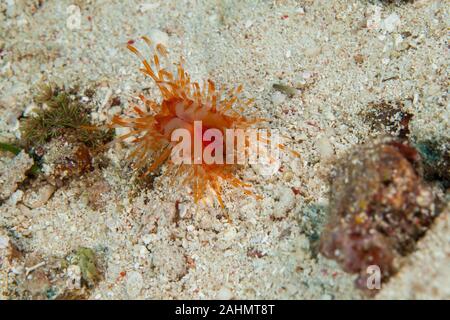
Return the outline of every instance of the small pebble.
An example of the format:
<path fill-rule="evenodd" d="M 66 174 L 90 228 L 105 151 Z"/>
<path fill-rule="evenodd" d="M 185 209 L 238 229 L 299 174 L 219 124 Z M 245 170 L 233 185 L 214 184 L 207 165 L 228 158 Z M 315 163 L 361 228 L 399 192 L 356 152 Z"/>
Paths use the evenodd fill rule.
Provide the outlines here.
<path fill-rule="evenodd" d="M 5 234 L 0 234 L 0 249 L 5 249 L 9 247 L 9 241 L 10 243 L 9 237 Z"/>
<path fill-rule="evenodd" d="M 334 153 L 334 149 L 331 143 L 327 137 L 325 136 L 323 136 L 317 140 L 316 144 L 317 150 L 318 150 L 321 157 L 325 159 L 331 157 Z"/>
<path fill-rule="evenodd" d="M 23 201 L 23 203 L 27 206 L 32 209 L 42 207 L 50 198 L 53 194 L 55 190 L 55 188 L 53 185 L 47 184 L 35 191 L 32 191 L 25 194 Z"/>
<path fill-rule="evenodd" d="M 309 57 L 314 57 L 320 54 L 321 50 L 321 48 L 319 47 L 312 46 L 305 49 L 304 54 Z"/>
<path fill-rule="evenodd" d="M 15 157 L 11 159 L 4 160 L 0 158 L 0 200 L 6 199 L 12 194 L 16 191 L 18 184 L 25 179 L 25 174 L 28 169 L 33 165 L 33 160 L 24 150 Z"/>
<path fill-rule="evenodd" d="M 366 25 L 369 30 L 372 30 L 377 29 L 380 27 L 381 19 L 381 7 L 376 6 L 374 10 L 374 12 L 372 16 L 367 20 L 367 24 Z"/>
<path fill-rule="evenodd" d="M 24 193 L 22 190 L 16 190 L 10 197 L 8 200 L 8 204 L 15 206 L 16 204 L 22 200 Z"/>
<path fill-rule="evenodd" d="M 155 240 L 155 236 L 152 234 L 147 234 L 142 237 L 143 244 L 144 243 L 146 245 L 150 244 L 151 242 Z"/>
<path fill-rule="evenodd" d="M 224 232 L 223 236 L 223 240 L 228 242 L 229 241 L 233 240 L 236 237 L 237 233 L 236 229 L 234 227 L 230 227 Z"/>
<path fill-rule="evenodd" d="M 277 91 L 272 94 L 271 100 L 274 105 L 277 106 L 283 103 L 286 99 L 286 95 L 278 91 Z"/>
<path fill-rule="evenodd" d="M 81 287 L 81 268 L 77 265 L 70 265 L 67 269 L 67 279 L 68 277 L 66 284 L 69 290 L 80 289 Z"/>
<path fill-rule="evenodd" d="M 276 218 L 281 218 L 285 216 L 286 216 L 287 212 L 291 210 L 294 207 L 295 203 L 295 195 L 292 191 L 291 188 L 289 188 L 285 186 L 280 186 L 275 192 L 275 197 L 279 199 L 278 200 L 275 204 L 274 208 L 273 215 Z"/>
<path fill-rule="evenodd" d="M 382 27 L 385 30 L 390 33 L 394 31 L 400 24 L 401 22 L 400 17 L 395 13 L 390 14 L 387 18 L 383 20 Z"/>
<path fill-rule="evenodd" d="M 153 10 L 159 7 L 160 4 L 156 2 L 157 3 L 144 3 L 139 5 L 139 11 L 143 13 Z"/>
<path fill-rule="evenodd" d="M 300 7 L 296 9 L 296 13 L 298 13 L 300 15 L 304 15 L 305 13 L 305 11 L 303 7 Z"/>
<path fill-rule="evenodd" d="M 230 300 L 233 298 L 233 294 L 231 290 L 227 287 L 222 287 L 217 293 L 216 299 L 221 300 Z"/>

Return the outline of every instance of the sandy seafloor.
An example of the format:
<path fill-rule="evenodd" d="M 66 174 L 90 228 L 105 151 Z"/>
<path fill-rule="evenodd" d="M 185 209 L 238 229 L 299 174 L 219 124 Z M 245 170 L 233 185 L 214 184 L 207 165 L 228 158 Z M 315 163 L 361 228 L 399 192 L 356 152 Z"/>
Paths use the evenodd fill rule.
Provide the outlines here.
<path fill-rule="evenodd" d="M 417 137 L 441 138 L 449 135 L 447 90 L 448 80 L 448 1 L 420 0 L 409 3 L 386 4 L 380 1 L 351 0 L 283 1 L 232 1 L 226 0 L 180 1 L 48 1 L 2 0 L 0 7 L 0 141 L 11 141 L 20 136 L 18 118 L 31 104 L 38 83 L 50 81 L 63 85 L 95 89 L 92 104 L 94 121 L 101 123 L 126 109 L 129 101 L 146 87 L 148 97 L 159 98 L 155 84 L 138 72 L 139 62 L 126 48 L 127 41 L 146 35 L 165 43 L 175 63 L 183 55 L 186 69 L 195 80 L 211 79 L 219 86 L 244 84 L 244 96 L 256 98 L 254 113 L 270 119 L 272 128 L 284 128 L 292 140 L 288 145 L 300 153 L 302 157 L 285 159 L 282 171 L 267 179 L 251 166 L 240 173 L 265 197 L 260 202 L 232 188 L 226 190 L 224 196 L 229 222 L 215 201 L 194 205 L 185 187 L 169 187 L 166 177 L 157 177 L 153 189 L 137 187 L 131 168 L 124 163 L 128 145 L 118 145 L 108 151 L 109 165 L 56 190 L 46 203 L 31 209 L 23 205 L 18 194 L 0 206 L 0 226 L 14 232 L 24 252 L 37 256 L 44 262 L 51 257 L 63 257 L 78 247 L 90 247 L 100 256 L 103 279 L 88 293 L 90 299 L 346 299 L 365 298 L 353 285 L 354 276 L 344 273 L 335 262 L 315 254 L 312 245 L 326 216 L 329 189 L 327 175 L 335 159 L 354 146 L 376 135 L 358 114 L 374 101 L 401 101 L 414 116 L 410 123 L 411 133 Z M 448 211 L 444 211 L 401 268 L 377 296 L 384 298 L 450 298 L 450 231 Z M 275 82 L 303 88 L 291 98 L 272 89 Z M 100 206 L 92 207 L 87 200 L 95 187 L 106 186 Z M 68 21 L 71 3 L 81 10 L 80 28 L 73 28 L 73 20 Z M 7 292 L 6 275 L 11 272 L 4 261 L 1 269 L 0 292 Z M 182 203 L 182 216 L 177 226 L 173 222 L 176 201 Z M 119 97 L 122 105 L 111 108 L 111 97 Z M 292 187 L 302 191 L 297 194 L 291 193 Z"/>

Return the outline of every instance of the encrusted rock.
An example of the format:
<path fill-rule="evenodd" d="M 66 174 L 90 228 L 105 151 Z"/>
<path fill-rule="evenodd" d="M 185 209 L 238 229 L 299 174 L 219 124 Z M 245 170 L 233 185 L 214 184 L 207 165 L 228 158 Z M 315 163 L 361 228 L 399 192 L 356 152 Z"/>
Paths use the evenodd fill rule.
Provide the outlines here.
<path fill-rule="evenodd" d="M 360 147 L 343 159 L 334 172 L 331 180 L 330 211 L 330 220 L 321 237 L 320 250 L 322 254 L 339 262 L 345 271 L 359 274 L 357 285 L 363 289 L 367 289 L 368 267 L 374 264 L 380 268 L 383 282 L 396 271 L 395 258 L 407 255 L 414 249 L 416 241 L 426 232 L 438 212 L 437 205 L 439 201 L 433 189 L 422 180 L 418 168 L 420 162 L 419 155 L 414 148 L 397 140 L 383 139 Z"/>
<path fill-rule="evenodd" d="M 372 131 L 379 132 L 403 138 L 409 134 L 409 123 L 413 116 L 413 115 L 405 110 L 404 102 L 398 101 L 378 101 L 369 103 L 366 109 L 361 113 L 364 122 L 369 124 Z"/>
<path fill-rule="evenodd" d="M 75 143 L 67 141 L 64 137 L 60 137 L 54 139 L 46 145 L 43 158 L 43 171 L 49 181 L 53 184 L 58 185 L 62 184 L 63 181 L 72 177 L 80 176 L 87 172 L 91 171 L 93 169 L 92 162 L 92 157 L 89 149 L 84 143 Z"/>

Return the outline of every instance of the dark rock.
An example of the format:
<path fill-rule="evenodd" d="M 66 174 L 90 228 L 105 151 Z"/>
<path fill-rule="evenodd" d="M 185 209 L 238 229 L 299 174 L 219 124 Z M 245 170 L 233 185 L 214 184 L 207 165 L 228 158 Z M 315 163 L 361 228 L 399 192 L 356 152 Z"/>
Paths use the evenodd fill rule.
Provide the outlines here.
<path fill-rule="evenodd" d="M 382 282 L 386 280 L 396 271 L 395 258 L 407 255 L 414 249 L 416 241 L 423 236 L 438 213 L 437 205 L 439 201 L 432 188 L 421 179 L 420 168 L 421 160 L 419 154 L 414 148 L 398 140 L 384 138 L 357 148 L 340 162 L 332 175 L 329 214 L 329 221 L 321 236 L 320 251 L 324 256 L 336 260 L 346 272 L 357 273 L 359 276 L 356 282 L 359 287 L 373 293 L 367 287 L 367 267 L 375 265 L 380 268 Z"/>

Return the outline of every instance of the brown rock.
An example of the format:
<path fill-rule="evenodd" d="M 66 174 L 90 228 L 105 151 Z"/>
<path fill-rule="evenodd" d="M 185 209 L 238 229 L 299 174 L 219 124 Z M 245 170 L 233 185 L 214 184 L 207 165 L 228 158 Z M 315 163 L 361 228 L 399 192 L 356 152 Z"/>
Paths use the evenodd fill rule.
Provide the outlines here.
<path fill-rule="evenodd" d="M 347 272 L 360 274 L 356 284 L 363 289 L 367 289 L 367 266 L 376 265 L 381 269 L 382 280 L 385 280 L 396 271 L 395 258 L 409 254 L 414 249 L 416 242 L 426 231 L 438 213 L 436 207 L 438 200 L 433 191 L 421 178 L 418 167 L 420 162 L 419 156 L 415 149 L 397 140 L 385 139 L 359 147 L 339 163 L 331 178 L 330 219 L 321 237 L 320 252 L 327 257 L 336 260 Z"/>

